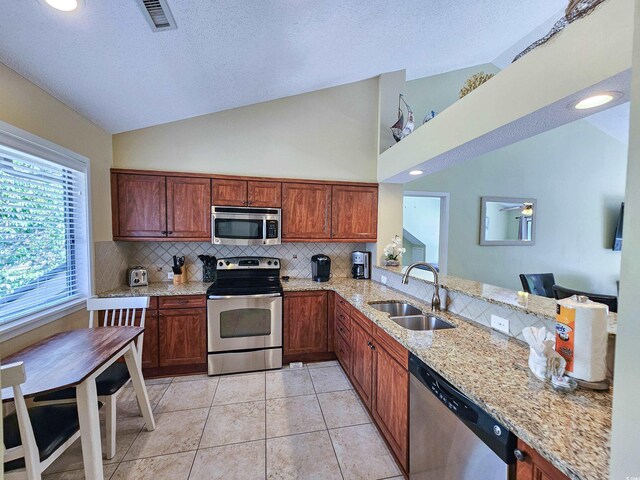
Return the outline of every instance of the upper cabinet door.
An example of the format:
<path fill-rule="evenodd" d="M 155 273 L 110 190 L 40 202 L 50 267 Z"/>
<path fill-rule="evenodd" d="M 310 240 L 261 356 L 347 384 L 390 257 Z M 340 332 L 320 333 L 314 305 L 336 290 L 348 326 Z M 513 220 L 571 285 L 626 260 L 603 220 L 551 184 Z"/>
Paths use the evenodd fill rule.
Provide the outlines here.
<path fill-rule="evenodd" d="M 211 180 L 207 178 L 167 177 L 167 236 L 178 238 L 198 238 L 209 239 L 211 235 Z"/>
<path fill-rule="evenodd" d="M 281 207 L 281 190 L 282 184 L 277 182 L 248 181 L 248 206 L 255 207 Z"/>
<path fill-rule="evenodd" d="M 128 174 L 117 174 L 118 237 L 166 237 L 166 185 L 164 176 Z"/>
<path fill-rule="evenodd" d="M 220 206 L 247 206 L 247 181 L 243 180 L 212 179 L 212 197 L 213 205 Z"/>
<path fill-rule="evenodd" d="M 320 184 L 282 183 L 282 238 L 288 240 L 306 240 L 329 239 L 331 235 L 330 226 L 331 192 L 331 186 Z"/>
<path fill-rule="evenodd" d="M 339 239 L 367 240 L 376 241 L 377 235 L 378 187 L 362 186 L 340 186 L 332 186 L 332 239 Z"/>

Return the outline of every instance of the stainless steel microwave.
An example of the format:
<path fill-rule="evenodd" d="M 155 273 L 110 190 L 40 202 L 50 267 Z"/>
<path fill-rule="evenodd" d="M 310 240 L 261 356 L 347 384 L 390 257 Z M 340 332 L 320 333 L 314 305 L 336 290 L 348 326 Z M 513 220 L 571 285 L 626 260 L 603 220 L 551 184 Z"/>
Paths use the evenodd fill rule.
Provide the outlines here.
<path fill-rule="evenodd" d="M 281 243 L 281 209 L 275 208 L 235 207 L 224 206 L 212 206 L 212 244 L 217 245 L 276 245 Z"/>

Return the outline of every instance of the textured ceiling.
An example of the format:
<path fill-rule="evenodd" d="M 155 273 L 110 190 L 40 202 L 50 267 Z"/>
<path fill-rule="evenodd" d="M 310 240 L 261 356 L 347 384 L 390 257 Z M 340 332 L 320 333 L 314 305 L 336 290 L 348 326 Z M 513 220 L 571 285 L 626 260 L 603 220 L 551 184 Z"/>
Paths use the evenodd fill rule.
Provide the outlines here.
<path fill-rule="evenodd" d="M 533 2 L 506 0 L 395 0 L 321 0 L 168 0 L 179 28 L 153 34 L 135 0 L 87 0 L 84 9 L 70 14 L 60 13 L 34 0 L 1 0 L 0 5 L 0 60 L 108 131 L 116 133 L 357 81 L 390 71 L 406 69 L 408 80 L 490 61 L 566 5 L 566 0 L 537 0 Z"/>

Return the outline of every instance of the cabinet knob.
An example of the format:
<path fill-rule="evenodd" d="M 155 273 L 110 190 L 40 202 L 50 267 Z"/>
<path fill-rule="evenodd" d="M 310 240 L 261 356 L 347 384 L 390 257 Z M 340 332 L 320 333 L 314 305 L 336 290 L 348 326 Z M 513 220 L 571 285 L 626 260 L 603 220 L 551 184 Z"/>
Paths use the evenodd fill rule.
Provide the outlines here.
<path fill-rule="evenodd" d="M 162 234 L 166 235 L 168 233 L 166 232 L 168 231 L 165 230 L 161 231 L 161 233 Z"/>
<path fill-rule="evenodd" d="M 173 231 L 167 231 L 169 232 L 165 232 L 168 234 L 173 234 Z"/>
<path fill-rule="evenodd" d="M 514 455 L 517 461 L 525 461 L 526 457 L 526 453 L 521 451 L 521 450 L 516 448 L 514 451 Z"/>

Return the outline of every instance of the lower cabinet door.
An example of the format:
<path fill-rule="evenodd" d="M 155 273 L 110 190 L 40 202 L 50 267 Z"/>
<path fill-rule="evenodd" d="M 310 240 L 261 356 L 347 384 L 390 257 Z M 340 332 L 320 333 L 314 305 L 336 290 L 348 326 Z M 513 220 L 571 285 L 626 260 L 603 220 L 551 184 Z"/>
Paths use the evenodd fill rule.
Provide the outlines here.
<path fill-rule="evenodd" d="M 561 472 L 532 448 L 518 438 L 517 444 L 517 448 L 522 454 L 522 459 L 517 462 L 516 467 L 516 480 L 568 480 L 568 477 Z"/>
<path fill-rule="evenodd" d="M 159 363 L 161 367 L 169 366 L 206 364 L 206 309 L 168 309 L 159 311 Z"/>
<path fill-rule="evenodd" d="M 372 413 L 375 420 L 405 471 L 408 470 L 408 401 L 409 374 L 405 367 L 400 364 L 383 348 L 376 343 L 374 366 L 374 385 Z"/>
<path fill-rule="evenodd" d="M 145 313 L 145 326 L 143 342 L 142 359 L 142 368 L 155 368 L 159 366 L 159 350 L 158 339 L 159 335 L 158 328 L 158 312 L 149 310 Z"/>
<path fill-rule="evenodd" d="M 284 355 L 291 355 L 321 353 L 328 352 L 328 316 L 327 291 L 311 291 L 307 292 L 286 292 L 284 298 L 283 309 Z"/>
<path fill-rule="evenodd" d="M 353 320 L 351 323 L 351 379 L 354 386 L 360 395 L 367 408 L 371 409 L 372 404 L 373 366 L 373 346 L 370 335 Z"/>

